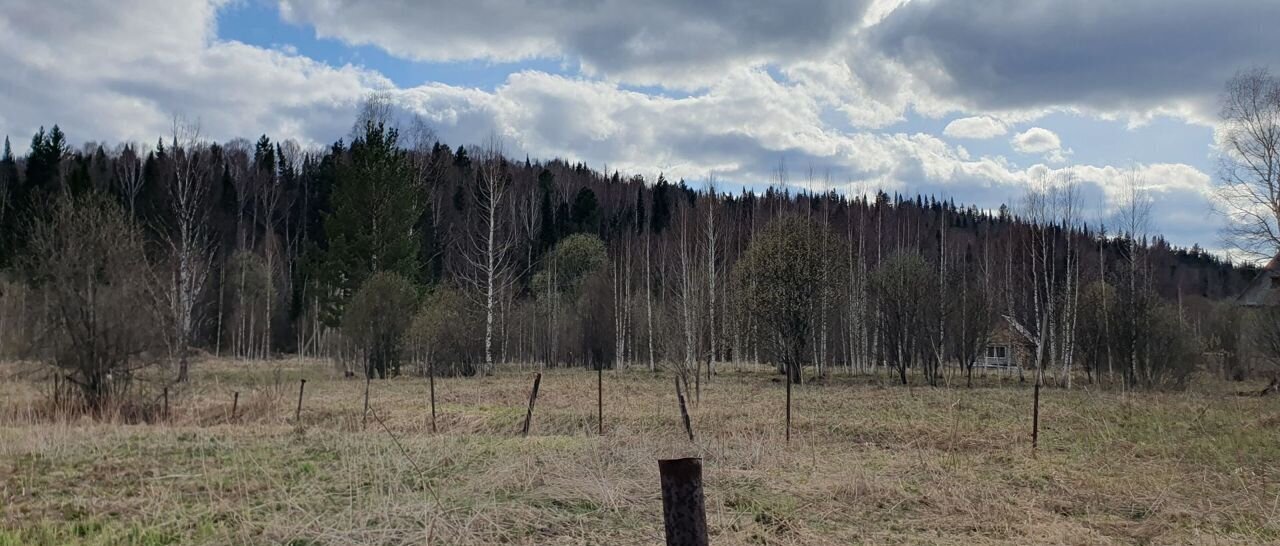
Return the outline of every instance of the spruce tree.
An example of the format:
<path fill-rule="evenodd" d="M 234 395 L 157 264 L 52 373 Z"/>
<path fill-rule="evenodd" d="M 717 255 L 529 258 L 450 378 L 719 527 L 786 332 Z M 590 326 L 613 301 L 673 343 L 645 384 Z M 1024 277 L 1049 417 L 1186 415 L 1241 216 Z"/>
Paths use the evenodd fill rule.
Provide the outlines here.
<path fill-rule="evenodd" d="M 541 225 L 539 247 L 539 254 L 548 251 L 554 247 L 559 239 L 555 210 L 552 201 L 555 190 L 554 181 L 554 174 L 543 168 L 538 177 L 538 186 L 541 193 L 540 210 Z"/>
<path fill-rule="evenodd" d="M 17 229 L 14 211 L 16 205 L 14 197 L 19 182 L 17 164 L 11 149 L 9 138 L 6 136 L 4 142 L 3 155 L 0 155 L 0 268 L 4 268 L 9 264 L 14 246 Z"/>
<path fill-rule="evenodd" d="M 595 234 L 599 233 L 599 211 L 598 202 L 595 194 L 589 187 L 583 187 L 576 193 L 572 208 L 572 219 L 575 231 Z"/>
<path fill-rule="evenodd" d="M 636 216 L 636 234 L 641 236 L 645 227 L 646 217 L 646 210 L 644 202 L 644 194 L 645 188 L 643 183 L 638 186 L 636 196 L 635 206 Z"/>
<path fill-rule="evenodd" d="M 338 296 L 332 318 L 337 319 L 345 302 L 374 272 L 393 272 L 410 279 L 419 278 L 417 255 L 419 247 L 414 229 L 421 212 L 411 164 L 405 152 L 397 147 L 398 132 L 379 123 L 366 123 L 364 136 L 352 142 L 349 160 L 339 166 L 332 200 L 334 211 L 325 217 L 325 233 L 329 242 L 328 263 Z"/>

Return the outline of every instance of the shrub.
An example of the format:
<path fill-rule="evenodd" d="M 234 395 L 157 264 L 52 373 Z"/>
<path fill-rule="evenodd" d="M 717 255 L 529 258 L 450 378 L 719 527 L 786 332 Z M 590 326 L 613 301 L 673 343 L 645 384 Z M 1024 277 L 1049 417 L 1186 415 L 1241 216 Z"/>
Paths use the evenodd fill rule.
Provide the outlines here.
<path fill-rule="evenodd" d="M 483 325 L 478 315 L 474 312 L 461 292 L 449 285 L 442 285 L 436 287 L 425 299 L 413 321 L 412 334 L 414 350 L 433 367 L 434 373 L 441 375 L 473 375 L 482 353 L 482 340 L 475 333 L 482 331 Z"/>
<path fill-rule="evenodd" d="M 101 196 L 88 195 L 59 201 L 48 217 L 34 224 L 25 266 L 33 289 L 45 299 L 45 320 L 32 345 L 33 356 L 54 366 L 65 380 L 76 387 L 90 409 L 98 412 L 109 399 L 126 395 L 135 372 L 153 363 L 161 338 L 149 288 L 150 270 L 145 257 L 141 231 L 117 204 Z"/>
<path fill-rule="evenodd" d="M 343 331 L 364 355 L 366 376 L 383 378 L 399 373 L 405 335 L 417 304 L 417 293 L 412 283 L 401 275 L 390 272 L 379 272 L 370 277 L 355 294 L 346 309 L 343 318 Z"/>

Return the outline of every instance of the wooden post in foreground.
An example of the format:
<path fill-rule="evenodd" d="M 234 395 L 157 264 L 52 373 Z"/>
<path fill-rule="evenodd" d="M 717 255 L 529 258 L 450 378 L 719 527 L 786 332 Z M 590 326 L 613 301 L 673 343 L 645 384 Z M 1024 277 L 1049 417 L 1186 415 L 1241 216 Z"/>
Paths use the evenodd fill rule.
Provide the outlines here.
<path fill-rule="evenodd" d="M 170 418 L 169 399 L 169 389 L 166 385 L 163 390 L 163 417 L 164 421 L 168 422 Z"/>
<path fill-rule="evenodd" d="M 239 392 L 235 391 L 233 394 L 233 405 L 231 415 L 231 419 L 233 422 L 236 418 L 238 407 Z"/>
<path fill-rule="evenodd" d="M 300 415 L 302 407 L 303 401 L 303 395 L 305 387 L 306 379 L 301 379 L 297 405 L 295 413 L 295 422 L 300 422 Z"/>
<path fill-rule="evenodd" d="M 685 398 L 681 391 L 680 384 L 680 377 L 677 375 L 675 380 L 676 392 L 684 427 L 690 441 L 693 442 L 695 441 L 693 432 L 692 432 L 690 419 L 687 410 Z"/>
<path fill-rule="evenodd" d="M 522 432 L 522 436 L 527 436 L 530 430 L 531 420 L 535 405 L 542 373 L 537 373 L 535 378 L 530 396 L 526 418 L 523 425 Z"/>
<path fill-rule="evenodd" d="M 700 386 L 701 370 L 700 363 L 695 361 L 695 367 L 694 374 L 695 380 L 694 384 L 695 404 L 700 406 L 700 400 L 701 384 Z"/>
<path fill-rule="evenodd" d="M 1033 419 L 1032 442 L 1032 455 L 1035 456 L 1038 445 L 1038 429 L 1041 382 L 1039 376 L 1034 386 L 1033 405 Z"/>
<path fill-rule="evenodd" d="M 364 396 L 362 420 L 362 430 L 367 429 L 367 424 L 369 409 L 369 399 L 371 383 L 372 369 L 366 364 L 366 383 L 364 391 Z"/>
<path fill-rule="evenodd" d="M 702 478 L 702 461 L 699 457 L 658 461 L 660 476 L 666 544 L 670 546 L 708 546 L 708 540 Z"/>
<path fill-rule="evenodd" d="M 601 364 L 597 366 L 597 375 L 598 383 L 597 381 L 598 393 L 598 435 L 603 435 L 603 385 L 602 381 L 603 371 L 603 366 Z"/>
<path fill-rule="evenodd" d="M 792 364 L 785 365 L 786 384 L 785 389 L 786 389 L 785 428 L 785 435 L 786 443 L 789 444 L 791 433 L 791 413 L 792 391 Z"/>
<path fill-rule="evenodd" d="M 430 394 L 431 416 L 431 421 L 432 433 L 437 433 L 436 412 L 435 387 L 434 384 L 434 362 L 430 361 L 428 364 L 429 382 Z"/>

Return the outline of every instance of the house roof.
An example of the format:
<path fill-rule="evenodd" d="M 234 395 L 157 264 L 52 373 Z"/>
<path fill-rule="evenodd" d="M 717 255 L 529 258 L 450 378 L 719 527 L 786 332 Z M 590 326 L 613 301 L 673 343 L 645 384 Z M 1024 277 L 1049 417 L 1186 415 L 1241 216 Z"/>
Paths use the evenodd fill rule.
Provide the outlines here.
<path fill-rule="evenodd" d="M 1019 335 L 1021 340 L 1031 346 L 1035 346 L 1037 344 L 1036 337 L 1025 327 L 1013 317 L 1009 315 L 1002 315 L 1009 330 Z"/>
<path fill-rule="evenodd" d="M 1236 298 L 1236 303 L 1243 306 L 1254 307 L 1267 307 L 1280 305 L 1280 255 L 1277 255 L 1262 269 L 1244 292 Z"/>

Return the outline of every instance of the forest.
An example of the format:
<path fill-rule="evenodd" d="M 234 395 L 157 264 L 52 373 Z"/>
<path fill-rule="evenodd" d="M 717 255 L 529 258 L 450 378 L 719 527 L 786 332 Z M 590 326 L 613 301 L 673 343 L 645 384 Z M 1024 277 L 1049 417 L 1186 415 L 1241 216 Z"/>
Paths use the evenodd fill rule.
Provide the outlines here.
<path fill-rule="evenodd" d="M 1131 387 L 1178 387 L 1209 354 L 1232 355 L 1215 364 L 1228 376 L 1245 372 L 1239 314 L 1230 303 L 1258 272 L 1196 248 L 1177 248 L 1149 230 L 1153 201 L 1134 174 L 1124 206 L 1106 221 L 1082 218 L 1079 184 L 1068 175 L 1041 180 L 997 210 L 980 210 L 951 198 L 833 190 L 833 180 L 811 168 L 796 177 L 780 159 L 774 185 L 762 192 L 724 192 L 713 175 L 699 182 L 594 170 L 578 162 L 507 157 L 501 139 L 451 148 L 419 120 L 402 123 L 374 96 L 362 108 L 349 138 L 317 150 L 267 136 L 212 143 L 182 119 L 152 145 L 89 143 L 75 148 L 56 125 L 33 136 L 26 154 L 15 153 L 7 138 L 0 166 L 0 262 L 3 268 L 0 348 L 10 357 L 53 362 L 89 401 L 108 396 L 134 369 L 163 364 L 181 383 L 198 353 L 245 360 L 292 355 L 332 358 L 348 375 L 489 374 L 500 364 L 659 369 L 711 376 L 721 362 L 768 362 L 798 383 L 839 371 L 889 370 L 903 383 L 918 380 L 937 386 L 953 369 L 971 375 L 995 331 L 1012 328 L 1032 347 L 1024 366 L 1065 387 L 1079 380 Z"/>

